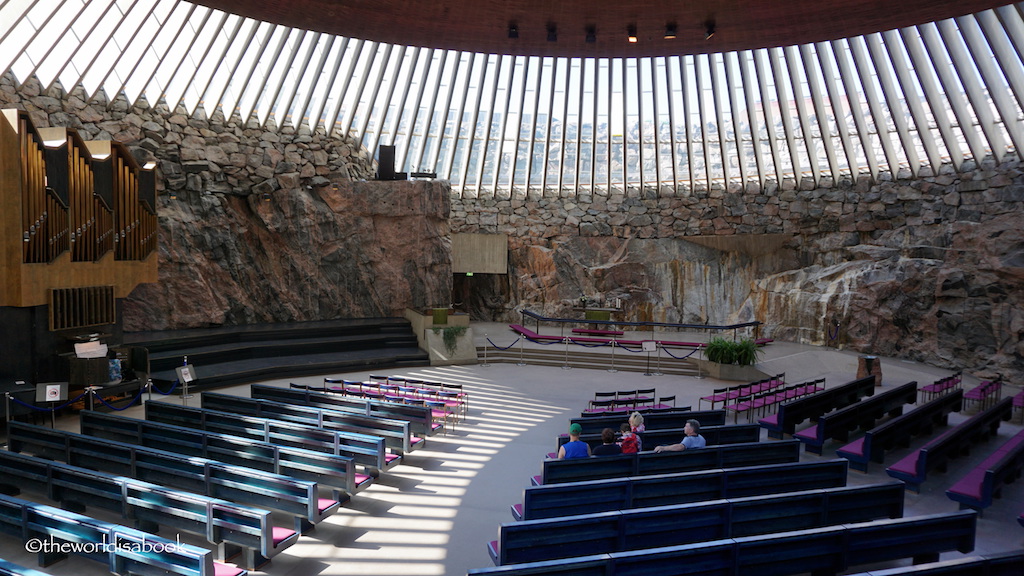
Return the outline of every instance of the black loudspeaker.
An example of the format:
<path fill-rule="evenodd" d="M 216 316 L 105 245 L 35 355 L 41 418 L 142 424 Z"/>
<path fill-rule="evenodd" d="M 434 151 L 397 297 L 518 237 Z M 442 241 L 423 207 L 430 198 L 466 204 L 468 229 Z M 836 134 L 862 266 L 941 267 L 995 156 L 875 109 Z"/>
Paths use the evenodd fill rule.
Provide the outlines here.
<path fill-rule="evenodd" d="M 379 145 L 378 162 L 378 180 L 396 180 L 395 166 L 396 148 L 394 145 Z"/>

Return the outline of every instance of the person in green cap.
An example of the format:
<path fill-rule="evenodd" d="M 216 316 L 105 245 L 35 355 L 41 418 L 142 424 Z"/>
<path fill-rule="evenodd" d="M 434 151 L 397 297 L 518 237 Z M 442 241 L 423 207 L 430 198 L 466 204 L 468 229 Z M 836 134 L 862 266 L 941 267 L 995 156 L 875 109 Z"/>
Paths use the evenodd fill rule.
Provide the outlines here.
<path fill-rule="evenodd" d="M 582 458 L 591 456 L 591 450 L 589 445 L 579 439 L 582 429 L 581 425 L 577 423 L 572 423 L 569 428 L 569 434 L 570 438 L 568 442 L 559 447 L 557 455 L 558 459 Z"/>

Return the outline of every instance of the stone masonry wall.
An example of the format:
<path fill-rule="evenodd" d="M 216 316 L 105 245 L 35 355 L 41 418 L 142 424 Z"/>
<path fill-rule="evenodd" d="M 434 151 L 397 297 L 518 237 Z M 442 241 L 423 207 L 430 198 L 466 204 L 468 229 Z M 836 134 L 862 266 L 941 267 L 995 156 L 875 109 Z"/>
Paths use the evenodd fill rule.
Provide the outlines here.
<path fill-rule="evenodd" d="M 571 315 L 581 296 L 622 305 L 628 318 L 716 324 L 757 319 L 765 323 L 762 335 L 915 359 L 979 374 L 1024 378 L 1024 179 L 1018 160 L 967 162 L 958 172 L 945 165 L 932 175 L 827 180 L 720 186 L 679 191 L 631 190 L 542 197 L 518 192 L 503 196 L 459 197 L 444 182 L 368 183 L 373 171 L 369 153 L 347 139 L 327 137 L 322 130 L 264 127 L 215 114 L 212 118 L 120 99 L 88 101 L 80 88 L 66 95 L 59 87 L 44 92 L 33 79 L 19 86 L 9 75 L 0 77 L 0 106 L 28 109 L 37 125 L 75 127 L 88 139 L 117 139 L 129 145 L 141 161 L 157 159 L 160 172 L 160 284 L 141 288 L 125 304 L 126 330 L 395 314 L 405 307 L 434 307 L 454 300 L 477 319 L 517 321 L 522 307 L 550 315 Z M 452 298 L 449 240 L 452 232 L 509 234 L 509 274 L 465 277 Z"/>

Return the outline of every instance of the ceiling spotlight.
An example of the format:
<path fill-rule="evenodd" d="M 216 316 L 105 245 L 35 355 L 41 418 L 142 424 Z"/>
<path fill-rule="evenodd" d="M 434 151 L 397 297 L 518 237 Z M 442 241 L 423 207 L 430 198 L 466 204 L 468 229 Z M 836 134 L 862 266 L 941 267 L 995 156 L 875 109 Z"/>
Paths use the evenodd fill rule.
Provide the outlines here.
<path fill-rule="evenodd" d="M 511 39 L 518 39 L 519 35 L 518 27 L 516 22 L 510 22 L 508 30 L 508 37 Z"/>
<path fill-rule="evenodd" d="M 635 24 L 630 24 L 628 27 L 628 42 L 633 43 L 637 43 L 638 41 L 637 33 L 637 29 Z"/>
<path fill-rule="evenodd" d="M 676 23 L 666 23 L 666 29 L 664 37 L 666 39 L 675 39 L 677 36 L 677 27 Z"/>
<path fill-rule="evenodd" d="M 586 34 L 585 38 L 587 43 L 596 43 L 596 26 L 587 26 L 586 30 Z"/>
<path fill-rule="evenodd" d="M 555 24 L 548 24 L 547 29 L 547 42 L 557 42 L 557 29 Z"/>
<path fill-rule="evenodd" d="M 716 31 L 716 25 L 714 20 L 708 20 L 705 24 L 705 40 L 710 40 L 714 35 Z"/>

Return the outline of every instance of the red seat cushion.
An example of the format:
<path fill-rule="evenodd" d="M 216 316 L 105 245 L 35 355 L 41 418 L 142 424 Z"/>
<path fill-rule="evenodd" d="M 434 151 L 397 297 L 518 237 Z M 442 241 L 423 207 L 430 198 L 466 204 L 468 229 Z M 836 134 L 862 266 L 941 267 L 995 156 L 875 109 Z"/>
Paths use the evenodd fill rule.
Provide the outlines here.
<path fill-rule="evenodd" d="M 240 576 L 247 573 L 246 571 L 233 565 L 214 561 L 214 576 Z"/>
<path fill-rule="evenodd" d="M 273 543 L 276 548 L 278 546 L 286 540 L 293 537 L 296 533 L 296 531 L 281 527 L 272 527 L 272 533 Z"/>

